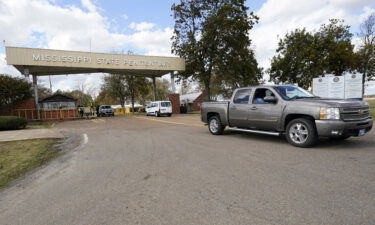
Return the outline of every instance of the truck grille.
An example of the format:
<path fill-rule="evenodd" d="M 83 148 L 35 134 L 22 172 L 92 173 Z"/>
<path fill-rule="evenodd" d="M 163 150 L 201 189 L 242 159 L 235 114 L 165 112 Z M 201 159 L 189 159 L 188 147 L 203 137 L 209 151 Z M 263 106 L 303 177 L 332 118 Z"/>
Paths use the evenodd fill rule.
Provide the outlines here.
<path fill-rule="evenodd" d="M 353 108 L 343 108 L 341 114 L 341 118 L 345 121 L 350 121 L 363 120 L 368 118 L 369 116 L 369 107 L 357 107 Z"/>

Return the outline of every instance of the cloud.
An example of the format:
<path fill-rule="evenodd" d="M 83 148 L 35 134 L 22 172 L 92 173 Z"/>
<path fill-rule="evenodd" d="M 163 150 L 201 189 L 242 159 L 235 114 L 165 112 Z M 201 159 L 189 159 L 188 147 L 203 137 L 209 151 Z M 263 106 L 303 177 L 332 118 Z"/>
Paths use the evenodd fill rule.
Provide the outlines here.
<path fill-rule="evenodd" d="M 277 0 L 267 0 L 256 13 L 260 18 L 259 22 L 250 33 L 253 43 L 258 61 L 262 67 L 268 68 L 270 65 L 270 60 L 275 54 L 279 38 L 283 38 L 286 33 L 298 28 L 305 28 L 310 31 L 319 29 L 320 25 L 328 22 L 329 19 L 333 18 L 344 19 L 345 23 L 355 28 L 357 28 L 365 15 L 367 15 L 374 9 L 370 7 L 374 0 L 358 0 L 354 1 L 350 0 L 316 0 L 312 1 L 290 0 L 285 0 L 281 1 Z M 359 41 L 355 39 L 356 43 Z"/>
<path fill-rule="evenodd" d="M 170 55 L 171 49 L 170 38 L 172 34 L 171 28 L 159 29 L 155 24 L 147 22 L 135 23 L 131 23 L 132 33 L 117 32 L 112 21 L 101 14 L 101 9 L 90 0 L 81 0 L 81 5 L 70 5 L 65 7 L 57 5 L 55 1 L 47 0 L 2 0 L 0 3 L 0 40 L 5 40 L 7 45 L 68 50 L 103 52 L 120 52 L 124 49 L 133 51 L 138 54 L 155 55 Z M 89 85 L 98 87 L 101 82 L 100 76 L 92 76 L 88 75 L 82 76 L 72 75 L 68 77 L 64 76 L 53 76 L 54 89 L 71 90 L 76 82 L 81 79 L 88 79 Z M 5 65 L 4 54 L 2 54 L 0 60 L 0 73 L 8 73 L 15 76 L 20 74 L 13 67 Z M 48 77 L 41 77 L 39 81 L 49 85 Z"/>
<path fill-rule="evenodd" d="M 156 24 L 147 22 L 143 22 L 139 23 L 131 22 L 133 23 L 130 23 L 129 27 L 137 31 L 145 31 L 150 30 L 156 26 Z"/>

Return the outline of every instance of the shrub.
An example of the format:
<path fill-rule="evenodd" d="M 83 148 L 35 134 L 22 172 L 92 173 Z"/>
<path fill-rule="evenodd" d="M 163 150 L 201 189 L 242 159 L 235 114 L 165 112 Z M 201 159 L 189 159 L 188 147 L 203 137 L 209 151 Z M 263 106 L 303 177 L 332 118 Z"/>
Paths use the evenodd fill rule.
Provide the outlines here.
<path fill-rule="evenodd" d="M 13 116 L 0 116 L 0 130 L 7 130 L 22 129 L 26 127 L 27 123 L 26 119 Z"/>

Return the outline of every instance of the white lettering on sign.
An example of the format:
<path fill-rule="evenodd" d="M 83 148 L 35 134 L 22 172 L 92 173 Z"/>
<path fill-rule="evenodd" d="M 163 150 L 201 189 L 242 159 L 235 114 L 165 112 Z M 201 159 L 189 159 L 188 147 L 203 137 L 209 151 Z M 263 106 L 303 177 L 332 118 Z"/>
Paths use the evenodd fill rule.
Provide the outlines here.
<path fill-rule="evenodd" d="M 156 61 L 144 60 L 126 59 L 122 60 L 118 58 L 94 58 L 94 60 L 92 60 L 92 58 L 88 56 L 82 56 L 60 55 L 38 54 L 33 54 L 32 56 L 32 60 L 35 61 L 53 62 L 74 63 L 89 63 L 93 62 L 97 64 L 104 65 L 121 65 L 134 66 L 138 66 L 169 67 L 171 63 L 164 61 Z"/>
<path fill-rule="evenodd" d="M 63 56 L 58 55 L 40 54 L 33 54 L 32 56 L 32 60 L 35 61 L 55 62 L 60 62 L 75 63 L 79 63 L 83 62 L 86 63 L 90 63 L 91 61 L 91 57 L 81 56 L 71 56 L 61 55 Z"/>

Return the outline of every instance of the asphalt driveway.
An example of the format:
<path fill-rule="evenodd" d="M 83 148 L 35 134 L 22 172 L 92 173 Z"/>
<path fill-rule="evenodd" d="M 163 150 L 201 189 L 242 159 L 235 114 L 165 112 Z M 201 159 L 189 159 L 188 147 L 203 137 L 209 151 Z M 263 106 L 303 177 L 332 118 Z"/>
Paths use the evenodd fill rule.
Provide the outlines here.
<path fill-rule="evenodd" d="M 65 122 L 54 127 L 64 133 L 69 132 L 83 137 L 81 147 L 54 161 L 29 177 L 0 192 L 0 224 L 7 224 L 195 224 L 328 224 L 332 225 L 357 224 L 375 224 L 375 135 L 374 131 L 362 138 L 353 138 L 346 141 L 335 142 L 323 140 L 321 144 L 313 148 L 303 149 L 292 147 L 282 138 L 226 131 L 223 136 L 213 136 L 199 121 L 198 115 L 167 118 L 142 117 L 121 117 Z"/>

